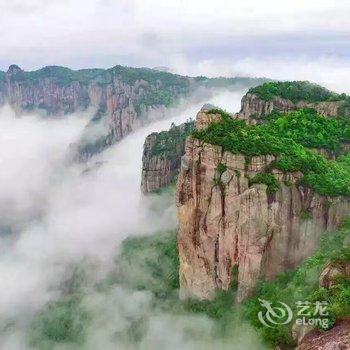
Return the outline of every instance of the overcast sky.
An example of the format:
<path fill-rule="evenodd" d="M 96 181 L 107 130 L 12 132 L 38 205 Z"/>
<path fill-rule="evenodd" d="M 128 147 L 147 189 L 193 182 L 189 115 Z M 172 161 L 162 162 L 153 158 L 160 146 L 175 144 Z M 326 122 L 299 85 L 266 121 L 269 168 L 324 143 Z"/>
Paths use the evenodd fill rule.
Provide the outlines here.
<path fill-rule="evenodd" d="M 109 67 L 118 64 L 133 66 L 166 66 L 179 73 L 191 75 L 238 75 L 261 76 L 284 79 L 307 79 L 316 81 L 338 90 L 349 91 L 350 71 L 350 0 L 186 0 L 0 0 L 0 69 L 6 70 L 9 64 L 16 63 L 25 69 L 30 70 L 53 64 L 75 68 L 98 67 Z"/>

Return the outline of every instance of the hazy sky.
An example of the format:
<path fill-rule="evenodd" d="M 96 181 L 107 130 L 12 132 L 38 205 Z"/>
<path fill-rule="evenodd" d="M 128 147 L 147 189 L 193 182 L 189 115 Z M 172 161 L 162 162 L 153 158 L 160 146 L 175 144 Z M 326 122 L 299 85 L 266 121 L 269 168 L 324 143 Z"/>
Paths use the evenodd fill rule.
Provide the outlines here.
<path fill-rule="evenodd" d="M 167 66 L 180 73 L 192 75 L 254 75 L 293 79 L 308 79 L 324 82 L 331 87 L 347 90 L 346 84 L 350 76 L 350 2 L 346 0 L 209 0 L 61 0 L 0 0 L 0 69 L 6 70 L 9 64 L 16 63 L 26 69 L 35 69 L 45 65 L 57 64 L 74 68 L 93 67 L 108 67 L 118 64 L 134 66 Z"/>

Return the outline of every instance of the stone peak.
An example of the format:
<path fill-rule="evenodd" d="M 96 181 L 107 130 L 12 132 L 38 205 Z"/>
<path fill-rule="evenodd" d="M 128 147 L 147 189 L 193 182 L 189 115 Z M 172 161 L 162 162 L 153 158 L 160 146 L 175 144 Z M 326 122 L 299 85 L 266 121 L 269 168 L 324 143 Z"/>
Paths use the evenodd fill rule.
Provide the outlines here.
<path fill-rule="evenodd" d="M 7 74 L 10 75 L 16 74 L 20 72 L 24 72 L 23 71 L 18 65 L 13 64 L 11 65 L 10 65 L 8 69 Z"/>
<path fill-rule="evenodd" d="M 201 109 L 201 111 L 208 111 L 214 109 L 218 108 L 217 107 L 211 104 L 207 103 L 203 105 Z"/>
<path fill-rule="evenodd" d="M 196 123 L 195 121 L 196 129 L 198 130 L 202 130 L 207 128 L 213 123 L 221 122 L 222 118 L 220 114 L 208 113 L 212 108 L 202 110 L 204 109 L 202 108 L 198 113 L 196 117 Z"/>

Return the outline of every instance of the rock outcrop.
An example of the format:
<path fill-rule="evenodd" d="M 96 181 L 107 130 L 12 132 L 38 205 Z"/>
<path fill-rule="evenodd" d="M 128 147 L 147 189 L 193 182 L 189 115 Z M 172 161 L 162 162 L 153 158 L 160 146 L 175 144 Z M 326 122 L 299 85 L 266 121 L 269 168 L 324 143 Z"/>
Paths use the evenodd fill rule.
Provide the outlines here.
<path fill-rule="evenodd" d="M 313 331 L 315 330 L 315 326 L 309 325 L 300 325 L 296 323 L 294 323 L 292 327 L 291 333 L 293 340 L 296 345 L 300 345 L 308 334 Z"/>
<path fill-rule="evenodd" d="M 347 262 L 341 261 L 330 261 L 324 268 L 320 276 L 319 282 L 320 286 L 326 288 L 330 288 L 338 283 L 340 278 L 345 278 L 350 279 L 350 263 L 348 260 Z"/>
<path fill-rule="evenodd" d="M 142 162 L 142 174 L 141 187 L 144 194 L 161 189 L 175 182 L 179 172 L 181 162 L 181 158 L 184 153 L 186 136 L 187 137 L 195 124 L 192 122 L 187 122 L 178 126 L 173 125 L 169 131 L 165 131 L 158 133 L 153 133 L 147 136 L 144 144 Z"/>
<path fill-rule="evenodd" d="M 298 345 L 297 350 L 345 350 L 350 349 L 350 320 L 345 320 L 337 323 L 335 325 L 332 329 L 326 332 L 322 331 L 315 330 L 310 332 L 305 336 L 300 345 Z"/>
<path fill-rule="evenodd" d="M 248 178 L 264 171 L 276 158 L 270 155 L 253 157 L 249 161 L 242 155 L 224 151 L 221 146 L 214 145 L 189 137 L 187 140 L 177 186 L 177 195 L 179 226 L 178 244 L 180 259 L 180 279 L 182 296 L 193 296 L 210 300 L 217 289 L 227 290 L 231 282 L 238 283 L 237 302 L 241 301 L 253 292 L 260 277 L 272 279 L 280 272 L 296 266 L 313 253 L 318 246 L 320 237 L 324 232 L 335 228 L 350 209 L 350 201 L 344 197 L 329 198 L 316 194 L 311 190 L 298 186 L 297 181 L 302 177 L 300 173 L 284 174 L 278 171 L 273 171 L 280 184 L 280 188 L 275 194 L 269 194 L 266 185 L 262 184 L 249 185 Z M 199 128 L 207 127 L 213 120 L 219 119 L 220 115 L 208 115 L 204 112 L 200 112 L 197 117 L 197 124 Z M 236 276 L 231 275 L 234 269 L 238 270 Z"/>
<path fill-rule="evenodd" d="M 236 114 L 237 118 L 243 119 L 255 124 L 262 116 L 267 115 L 275 111 L 286 112 L 303 108 L 313 108 L 319 113 L 326 116 L 334 117 L 339 115 L 342 108 L 345 104 L 345 101 L 323 102 L 313 103 L 309 103 L 305 101 L 301 101 L 297 103 L 293 103 L 292 101 L 276 96 L 272 99 L 268 101 L 265 101 L 255 94 L 247 93 L 242 99 L 240 112 Z"/>

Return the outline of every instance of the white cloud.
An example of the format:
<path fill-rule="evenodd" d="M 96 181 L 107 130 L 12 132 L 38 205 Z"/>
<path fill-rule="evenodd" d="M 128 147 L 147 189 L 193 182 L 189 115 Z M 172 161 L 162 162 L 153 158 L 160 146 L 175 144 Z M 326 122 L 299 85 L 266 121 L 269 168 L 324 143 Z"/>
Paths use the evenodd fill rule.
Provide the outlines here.
<path fill-rule="evenodd" d="M 113 261 L 123 239 L 132 234 L 146 234 L 176 227 L 175 204 L 160 196 L 141 197 L 140 190 L 142 145 L 146 136 L 153 131 L 168 129 L 172 121 L 178 123 L 195 116 L 203 103 L 188 105 L 182 112 L 174 110 L 170 119 L 156 122 L 139 130 L 92 160 L 90 165 L 67 163 L 70 155 L 70 144 L 78 141 L 87 120 L 79 116 L 44 120 L 29 115 L 18 119 L 8 107 L 0 110 L 0 157 L 1 163 L 0 184 L 0 348 L 9 350 L 20 349 L 25 332 L 21 332 L 33 315 L 49 301 L 56 298 L 71 266 L 82 261 L 96 265 L 97 277 L 91 269 L 91 282 L 103 278 L 113 265 Z M 234 111 L 238 110 L 241 94 L 226 93 L 214 97 L 211 102 Z M 8 329 L 7 325 L 15 323 L 14 327 Z M 9 227 L 13 230 L 12 234 L 7 233 Z"/>
<path fill-rule="evenodd" d="M 270 58 L 262 57 L 261 59 L 251 58 L 232 60 L 210 59 L 197 62 L 190 62 L 181 56 L 173 57 L 172 65 L 176 71 L 182 74 L 190 74 L 197 75 L 204 74 L 208 76 L 245 76 L 266 77 L 281 80 L 308 80 L 319 84 L 340 93 L 350 93 L 350 87 L 348 83 L 350 76 L 350 60 L 340 59 L 333 57 L 314 59 L 310 59 L 306 57 L 301 57 L 291 60 L 275 57 Z"/>
<path fill-rule="evenodd" d="M 180 56 L 186 61 L 192 64 L 198 62 L 203 66 L 206 60 L 212 60 L 214 64 L 221 61 L 246 61 L 253 60 L 274 63 L 272 59 L 282 57 L 285 62 L 293 63 L 306 54 L 305 60 L 326 59 L 332 56 L 336 61 L 342 57 L 348 61 L 350 28 L 349 17 L 350 3 L 345 0 L 330 1 L 326 0 L 287 0 L 283 1 L 275 0 L 218 1 L 200 0 L 184 1 L 136 0 L 65 0 L 58 2 L 49 2 L 41 0 L 15 1 L 10 3 L 6 0 L 0 0 L 1 45 L 0 52 L 0 64 L 4 70 L 9 63 L 17 63 L 28 69 L 37 68 L 49 64 L 67 65 L 76 68 L 96 66 L 108 67 L 119 63 L 128 65 L 147 66 L 172 65 L 174 57 Z M 250 65 L 248 72 L 255 76 L 260 70 L 254 71 L 255 65 Z M 267 76 L 270 71 L 266 70 L 260 74 Z M 200 74 L 206 74 L 205 68 Z"/>

